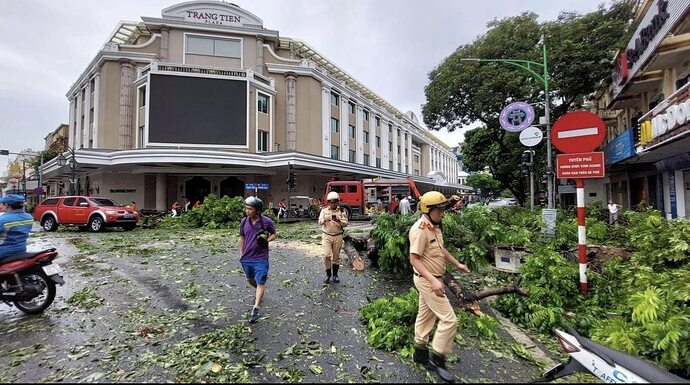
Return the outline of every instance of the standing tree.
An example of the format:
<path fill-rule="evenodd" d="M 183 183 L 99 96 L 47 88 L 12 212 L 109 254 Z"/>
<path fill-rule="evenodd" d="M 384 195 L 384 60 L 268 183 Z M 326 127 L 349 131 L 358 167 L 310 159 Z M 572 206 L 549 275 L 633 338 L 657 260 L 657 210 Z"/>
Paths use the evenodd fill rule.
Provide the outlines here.
<path fill-rule="evenodd" d="M 550 98 L 553 104 L 551 116 L 552 122 L 569 110 L 581 108 L 586 96 L 590 94 L 604 81 L 610 77 L 613 69 L 613 58 L 629 37 L 627 30 L 632 11 L 628 1 L 618 0 L 607 9 L 602 6 L 596 11 L 582 15 L 570 12 L 563 12 L 557 20 L 539 24 L 535 13 L 528 13 L 488 23 L 489 31 L 470 44 L 461 46 L 429 74 L 430 83 L 425 87 L 427 101 L 422 110 L 424 121 L 430 129 L 453 131 L 475 122 L 481 122 L 481 127 L 467 132 L 462 150 L 465 164 L 474 171 L 488 167 L 494 178 L 520 201 L 524 202 L 527 186 L 520 172 L 520 156 L 524 148 L 520 143 L 517 134 L 504 131 L 499 124 L 499 113 L 509 103 L 523 101 L 534 106 L 537 117 L 544 114 L 544 84 L 523 69 L 502 63 L 473 64 L 459 60 L 465 58 L 504 59 L 520 59 L 541 62 L 542 52 L 541 38 L 544 34 L 548 52 Z M 545 152 L 543 142 L 536 148 L 535 175 L 544 175 Z"/>

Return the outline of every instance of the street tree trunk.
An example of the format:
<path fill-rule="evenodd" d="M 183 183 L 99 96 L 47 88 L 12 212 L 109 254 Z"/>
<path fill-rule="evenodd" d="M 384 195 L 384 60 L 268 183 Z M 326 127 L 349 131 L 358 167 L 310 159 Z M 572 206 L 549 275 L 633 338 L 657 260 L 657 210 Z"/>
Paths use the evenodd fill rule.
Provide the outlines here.
<path fill-rule="evenodd" d="M 446 272 L 443 278 L 444 284 L 457 299 L 460 307 L 464 310 L 477 315 L 483 314 L 480 308 L 479 301 L 484 298 L 496 295 L 510 294 L 514 293 L 519 295 L 526 296 L 527 292 L 516 284 L 508 285 L 504 287 L 494 288 L 489 288 L 478 291 L 472 291 L 463 287 L 450 273 Z M 348 257 L 350 265 L 355 258 L 359 256 L 359 251 L 366 251 L 368 259 L 372 260 L 372 265 L 378 261 L 377 249 L 374 242 L 371 238 L 345 236 L 343 249 Z"/>

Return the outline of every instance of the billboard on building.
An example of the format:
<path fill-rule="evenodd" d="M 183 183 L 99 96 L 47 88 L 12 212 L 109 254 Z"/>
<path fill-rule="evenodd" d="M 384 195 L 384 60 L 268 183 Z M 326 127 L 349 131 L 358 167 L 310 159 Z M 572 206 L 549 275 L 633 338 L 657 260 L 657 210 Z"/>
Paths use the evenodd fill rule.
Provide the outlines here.
<path fill-rule="evenodd" d="M 149 86 L 149 106 L 148 143 L 165 144 L 232 146 L 247 146 L 247 81 L 239 80 L 157 74 L 151 74 Z"/>

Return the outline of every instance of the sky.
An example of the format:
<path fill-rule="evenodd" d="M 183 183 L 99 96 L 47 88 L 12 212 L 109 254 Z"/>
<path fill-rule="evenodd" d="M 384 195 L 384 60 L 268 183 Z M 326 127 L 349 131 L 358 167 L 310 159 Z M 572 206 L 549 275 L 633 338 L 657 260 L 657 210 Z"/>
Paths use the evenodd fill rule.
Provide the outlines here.
<path fill-rule="evenodd" d="M 302 39 L 336 65 L 402 112 L 413 111 L 422 122 L 421 107 L 425 102 L 424 88 L 428 82 L 428 74 L 460 45 L 468 44 L 487 31 L 487 22 L 531 11 L 540 16 L 540 21 L 553 20 L 563 11 L 586 13 L 597 9 L 600 4 L 609 6 L 610 0 L 564 0 L 554 1 L 532 0 L 511 1 L 507 0 L 460 1 L 436 0 L 415 1 L 411 0 L 236 0 L 232 2 L 261 18 L 265 28 L 279 31 L 280 36 Z M 0 16 L 0 149 L 18 152 L 25 149 L 43 150 L 44 138 L 62 123 L 67 123 L 69 105 L 65 94 L 101 48 L 120 20 L 141 21 L 141 16 L 160 17 L 162 9 L 184 1 L 166 0 L 24 0 L 20 1 L 4 1 Z M 462 141 L 464 129 L 449 133 L 445 130 L 435 133 L 451 147 Z M 8 156 L 0 156 L 0 174 L 6 171 Z"/>

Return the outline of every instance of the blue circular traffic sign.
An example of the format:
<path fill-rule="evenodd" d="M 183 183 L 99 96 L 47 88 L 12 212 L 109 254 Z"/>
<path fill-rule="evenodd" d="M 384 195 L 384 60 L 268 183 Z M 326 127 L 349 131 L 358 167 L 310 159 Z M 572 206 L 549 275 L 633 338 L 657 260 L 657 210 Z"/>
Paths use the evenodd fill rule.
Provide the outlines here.
<path fill-rule="evenodd" d="M 501 126 L 506 130 L 510 132 L 519 132 L 530 126 L 534 122 L 535 114 L 533 109 L 529 104 L 522 102 L 514 102 L 505 107 L 501 112 L 499 119 Z"/>

